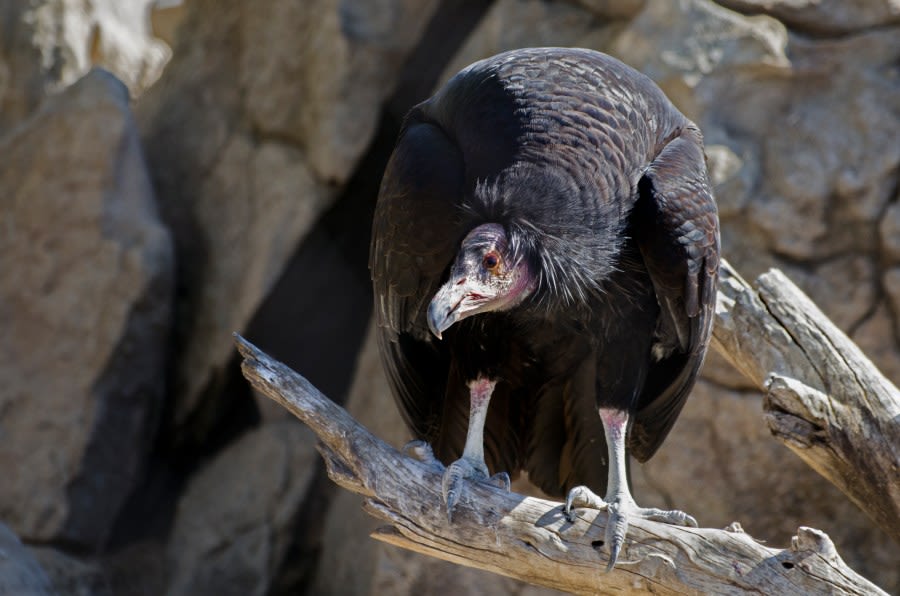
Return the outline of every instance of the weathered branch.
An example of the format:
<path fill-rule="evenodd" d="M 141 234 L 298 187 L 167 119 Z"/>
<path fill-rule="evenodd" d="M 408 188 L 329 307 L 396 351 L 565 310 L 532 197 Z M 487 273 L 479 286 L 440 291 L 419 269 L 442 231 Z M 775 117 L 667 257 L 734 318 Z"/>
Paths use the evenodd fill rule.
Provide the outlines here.
<path fill-rule="evenodd" d="M 365 497 L 365 510 L 391 524 L 375 533 L 375 538 L 436 557 L 541 585 L 577 593 L 652 591 L 658 594 L 767 594 L 814 593 L 878 594 L 884 593 L 846 566 L 825 533 L 802 527 L 788 549 L 766 548 L 738 529 L 720 530 L 677 527 L 638 519 L 633 520 L 626 543 L 616 568 L 609 574 L 601 573 L 607 557 L 603 545 L 606 514 L 579 509 L 580 517 L 570 524 L 562 514 L 560 503 L 509 493 L 482 483 L 469 483 L 454 513 L 453 523 L 448 523 L 440 492 L 441 470 L 404 455 L 370 433 L 294 371 L 267 356 L 241 337 L 235 339 L 244 358 L 243 371 L 255 388 L 282 405 L 312 428 L 321 441 L 320 448 L 332 479 L 340 485 Z"/>
<path fill-rule="evenodd" d="M 772 433 L 818 472 L 834 484 L 896 540 L 900 543 L 900 393 L 841 331 L 781 271 L 773 270 L 759 277 L 756 290 L 748 284 L 726 263 L 722 264 L 713 346 L 766 393 L 764 407 L 767 423 Z"/>

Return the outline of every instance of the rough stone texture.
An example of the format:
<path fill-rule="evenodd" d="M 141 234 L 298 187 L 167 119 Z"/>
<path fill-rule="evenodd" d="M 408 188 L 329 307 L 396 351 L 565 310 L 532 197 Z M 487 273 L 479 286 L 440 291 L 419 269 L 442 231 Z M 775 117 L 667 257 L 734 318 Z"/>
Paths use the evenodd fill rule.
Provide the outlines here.
<path fill-rule="evenodd" d="M 434 2 L 395 1 L 363 2 L 268 0 L 261 2 L 203 0 L 187 4 L 181 32 L 191 32 L 177 41 L 174 57 L 159 84 L 143 98 L 138 109 L 164 215 L 174 232 L 179 260 L 179 363 L 175 381 L 175 422 L 179 427 L 220 384 L 222 369 L 232 353 L 230 333 L 244 328 L 305 232 L 336 194 L 336 184 L 345 182 L 374 132 L 381 101 L 390 92 L 397 71 L 433 9 Z"/>
<path fill-rule="evenodd" d="M 169 47 L 150 36 L 145 14 L 151 0 L 96 0 L 89 2 L 70 0 L 1 0 L 0 5 L 0 22 L 8 24 L 0 41 L 0 131 L 5 130 L 32 112 L 49 93 L 60 90 L 73 83 L 93 66 L 101 66 L 113 72 L 137 95 L 157 78 L 170 55 Z"/>
<path fill-rule="evenodd" d="M 777 18 L 797 31 L 817 35 L 837 35 L 855 32 L 865 29 L 900 23 L 900 4 L 895 0 L 857 0 L 851 3 L 840 0 L 717 0 L 719 4 L 747 14 L 768 14 Z"/>
<path fill-rule="evenodd" d="M 350 308 L 363 327 L 357 301 L 368 272 L 351 270 L 340 235 L 358 237 L 341 217 L 313 226 L 333 198 L 353 187 L 385 100 L 439 0 L 195 0 L 156 11 L 158 30 L 176 49 L 163 78 L 135 101 L 161 213 L 176 241 L 179 274 L 176 294 L 171 288 L 171 243 L 160 223 L 128 117 L 126 91 L 99 72 L 69 88 L 93 64 L 106 64 L 137 94 L 154 79 L 169 50 L 148 36 L 148 0 L 0 0 L 0 231 L 0 518 L 28 542 L 49 573 L 36 571 L 37 589 L 79 594 L 284 593 L 294 570 L 314 564 L 318 524 L 298 527 L 330 502 L 318 574 L 306 594 L 461 593 L 538 594 L 531 587 L 390 548 L 366 537 L 376 523 L 361 511 L 359 498 L 337 490 L 333 501 L 306 494 L 317 460 L 307 433 L 263 406 L 263 425 L 241 436 L 217 417 L 230 398 L 217 389 L 232 353 L 230 332 L 245 330 L 279 277 L 307 298 L 279 297 L 289 307 L 254 319 L 272 337 L 321 328 Z M 703 130 L 722 218 L 725 255 L 749 279 L 774 265 L 787 271 L 895 382 L 900 381 L 900 99 L 897 86 L 900 34 L 896 0 L 496 0 L 448 65 L 443 80 L 476 59 L 518 46 L 579 45 L 608 51 L 649 74 Z M 704 378 L 659 454 L 634 474 L 639 503 L 686 509 L 710 526 L 739 521 L 756 537 L 783 546 L 801 524 L 827 531 L 849 564 L 892 593 L 900 593 L 895 546 L 841 495 L 766 434 L 759 394 L 715 354 L 705 364 Z M 378 434 L 399 445 L 407 440 L 369 340 L 362 351 L 350 407 Z M 154 461 L 172 476 L 161 489 L 146 477 L 137 492 L 154 511 L 142 525 L 121 505 L 140 480 L 163 391 L 178 429 L 195 442 L 172 450 L 168 431 L 152 446 Z M 0 592 L 37 568 L 31 563 L 11 569 L 0 557 Z M 317 358 L 352 358 L 356 331 L 343 331 L 344 350 L 321 350 Z M 315 248 L 301 255 L 302 267 L 284 269 L 301 241 Z M 428 49 L 441 51 L 443 31 L 436 22 Z M 305 374 L 314 377 L 327 367 L 313 360 Z M 434 57 L 419 54 L 411 64 L 428 64 Z M 170 380 L 165 362 L 181 364 Z M 59 92 L 38 115 L 39 103 Z"/>
<path fill-rule="evenodd" d="M 888 264 L 896 264 L 900 263 L 900 196 L 896 196 L 885 212 L 879 227 L 881 255 Z"/>
<path fill-rule="evenodd" d="M 30 551 L 44 570 L 56 592 L 64 596 L 114 596 L 115 592 L 112 588 L 102 569 L 95 563 L 82 560 L 50 547 L 32 547 Z M 1 588 L 0 594 L 5 594 Z"/>
<path fill-rule="evenodd" d="M 291 539 L 295 521 L 312 479 L 317 456 L 312 433 L 295 420 L 284 420 L 260 427 L 244 435 L 217 456 L 192 479 L 179 504 L 168 547 L 172 578 L 168 592 L 170 596 L 211 594 L 245 596 L 268 594 Z"/>
<path fill-rule="evenodd" d="M 576 3 L 581 5 L 593 13 L 601 17 L 622 18 L 629 18 L 635 16 L 644 6 L 647 0 L 574 0 Z"/>
<path fill-rule="evenodd" d="M 549 3 L 541 0 L 497 0 L 445 69 L 440 81 L 441 85 L 464 67 L 480 59 L 505 51 L 520 47 L 537 46 L 569 46 L 597 48 L 607 44 L 617 27 L 605 25 L 609 20 L 577 4 L 562 2 Z M 622 21 L 615 20 L 614 24 Z"/>
<path fill-rule="evenodd" d="M 51 596 L 56 593 L 47 575 L 38 562 L 9 527 L 0 522 L 0 594 L 5 595 Z"/>
<path fill-rule="evenodd" d="M 97 70 L 49 101 L 33 118 L 0 141 L 0 210 L 3 214 L 0 241 L 0 320 L 3 331 L 0 354 L 0 516 L 28 541 L 62 540 L 84 546 L 102 546 L 122 504 L 141 477 L 163 392 L 163 352 L 168 339 L 173 265 L 170 238 L 158 219 L 137 133 L 130 113 L 126 88 L 109 73 Z"/>
<path fill-rule="evenodd" d="M 170 46 L 175 44 L 178 28 L 181 24 L 184 18 L 185 8 L 183 0 L 155 0 L 151 2 L 150 15 L 150 28 L 154 36 L 160 39 Z"/>
<path fill-rule="evenodd" d="M 900 28 L 896 27 L 834 38 L 811 39 L 793 35 L 794 21 L 781 22 L 766 16 L 744 17 L 703 0 L 672 3 L 652 1 L 611 46 L 613 53 L 653 77 L 674 101 L 702 126 L 710 151 L 710 165 L 720 206 L 726 257 L 749 279 L 773 265 L 784 269 L 861 348 L 894 380 L 900 379 L 896 320 L 900 310 L 885 308 L 880 287 L 890 299 L 891 274 L 880 269 L 895 255 L 894 215 L 900 156 L 900 96 L 892 79 L 900 49 Z M 820 528 L 830 534 L 847 563 L 889 591 L 900 586 L 900 576 L 890 562 L 896 547 L 841 494 L 770 438 L 762 421 L 760 398 L 756 392 L 732 391 L 747 385 L 714 356 L 704 373 L 716 382 L 700 384 L 660 453 L 635 475 L 637 490 L 648 504 L 682 508 L 698 514 L 701 524 L 716 526 L 738 520 L 755 537 L 783 545 L 800 524 Z"/>

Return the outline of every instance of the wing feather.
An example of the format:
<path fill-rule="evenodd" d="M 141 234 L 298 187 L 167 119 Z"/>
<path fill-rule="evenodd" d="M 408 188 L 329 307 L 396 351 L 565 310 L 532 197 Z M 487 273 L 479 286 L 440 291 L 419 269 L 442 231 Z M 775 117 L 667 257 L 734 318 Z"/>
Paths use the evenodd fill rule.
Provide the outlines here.
<path fill-rule="evenodd" d="M 382 361 L 404 419 L 417 437 L 430 439 L 442 410 L 450 358 L 446 348 L 431 337 L 425 318 L 428 301 L 438 288 L 444 271 L 454 256 L 460 233 L 459 217 L 457 205 L 464 181 L 464 168 L 461 155 L 454 144 L 439 126 L 419 120 L 415 111 L 408 118 L 385 172 L 373 222 L 370 267 L 376 299 L 375 314 Z"/>
<path fill-rule="evenodd" d="M 639 186 L 640 195 L 633 214 L 636 239 L 660 304 L 660 316 L 653 351 L 657 361 L 652 366 L 638 403 L 635 422 L 630 435 L 629 448 L 640 462 L 652 456 L 672 427 L 695 381 L 708 345 L 712 329 L 719 258 L 719 235 L 717 211 L 708 179 L 701 133 L 694 125 L 688 125 L 666 145 L 645 172 Z"/>

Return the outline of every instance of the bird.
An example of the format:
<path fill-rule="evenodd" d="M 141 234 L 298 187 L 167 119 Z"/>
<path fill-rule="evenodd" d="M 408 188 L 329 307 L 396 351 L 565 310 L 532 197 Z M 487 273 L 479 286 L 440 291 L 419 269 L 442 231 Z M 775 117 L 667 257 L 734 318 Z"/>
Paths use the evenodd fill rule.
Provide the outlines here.
<path fill-rule="evenodd" d="M 580 48 L 526 48 L 500 53 L 467 66 L 407 114 L 382 179 L 373 218 L 369 265 L 373 284 L 376 334 L 382 364 L 404 421 L 415 438 L 408 452 L 443 465 L 441 490 L 450 521 L 467 481 L 485 481 L 508 490 L 513 479 L 522 473 L 548 496 L 565 497 L 564 514 L 571 519 L 580 507 L 607 511 L 608 572 L 614 568 L 625 541 L 629 520 L 643 518 L 679 525 L 698 525 L 690 514 L 637 506 L 629 485 L 630 457 L 644 463 L 656 452 L 675 422 L 698 376 L 711 336 L 720 250 L 718 214 L 707 169 L 702 133 L 648 77 L 606 53 Z"/>

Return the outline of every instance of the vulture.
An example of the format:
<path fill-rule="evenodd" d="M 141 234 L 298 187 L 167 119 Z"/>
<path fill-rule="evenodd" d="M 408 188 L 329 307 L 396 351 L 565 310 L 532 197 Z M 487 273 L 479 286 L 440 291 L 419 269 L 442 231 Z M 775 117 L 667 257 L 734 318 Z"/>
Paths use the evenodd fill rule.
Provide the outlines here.
<path fill-rule="evenodd" d="M 717 282 L 719 239 L 717 210 L 709 182 L 701 133 L 648 77 L 606 54 L 584 49 L 534 48 L 506 52 L 470 65 L 407 114 L 381 184 L 373 224 L 370 258 L 378 341 L 382 362 L 403 418 L 417 440 L 413 454 L 444 463 L 442 493 L 450 517 L 467 480 L 488 481 L 508 489 L 511 478 L 525 471 L 529 481 L 551 496 L 566 496 L 565 513 L 588 506 L 607 511 L 608 570 L 613 568 L 624 541 L 629 519 L 642 518 L 682 525 L 697 525 L 687 513 L 638 507 L 629 488 L 629 455 L 643 463 L 657 451 L 679 414 L 696 379 L 710 339 Z"/>

